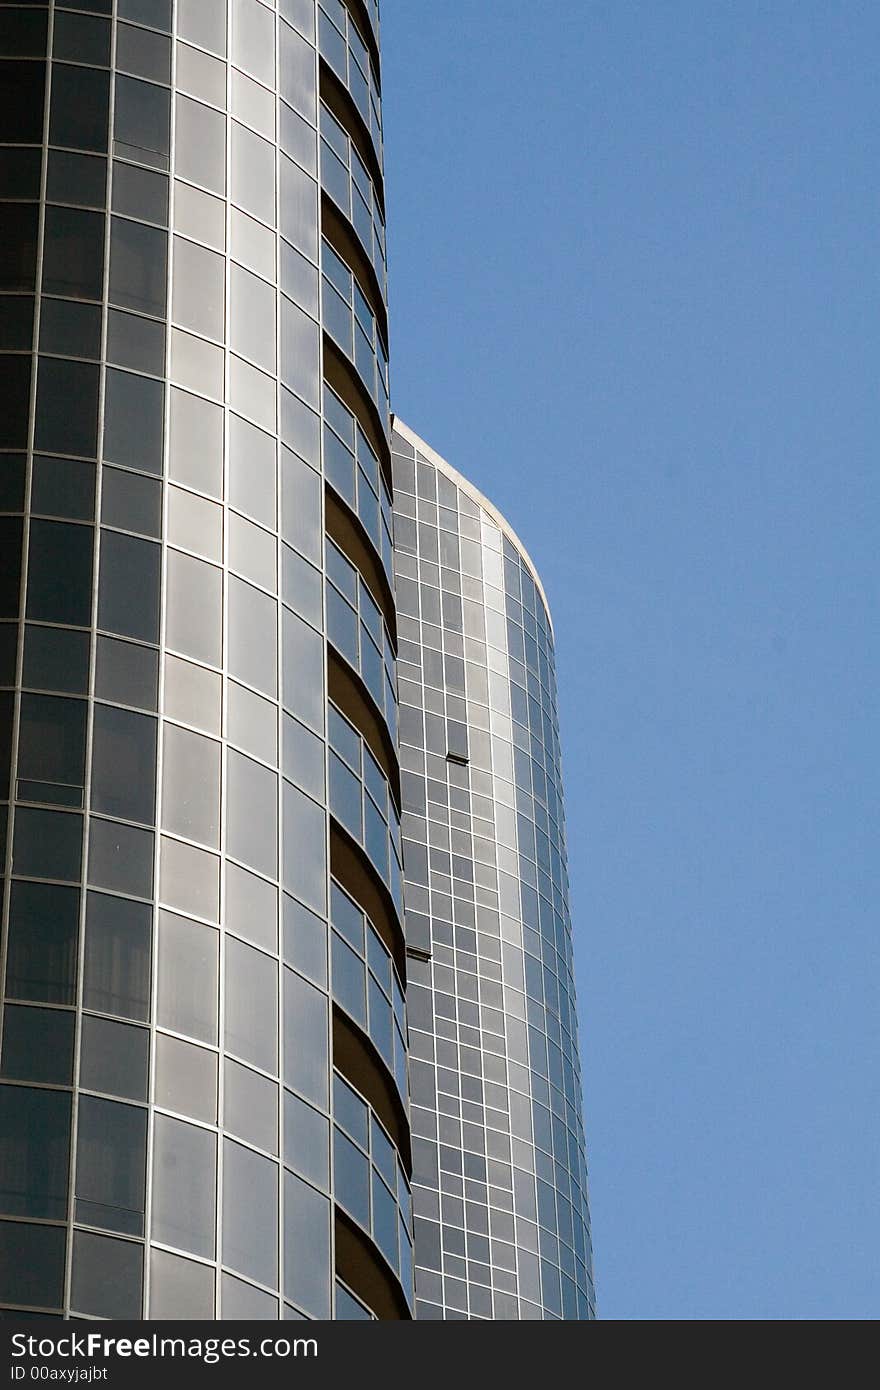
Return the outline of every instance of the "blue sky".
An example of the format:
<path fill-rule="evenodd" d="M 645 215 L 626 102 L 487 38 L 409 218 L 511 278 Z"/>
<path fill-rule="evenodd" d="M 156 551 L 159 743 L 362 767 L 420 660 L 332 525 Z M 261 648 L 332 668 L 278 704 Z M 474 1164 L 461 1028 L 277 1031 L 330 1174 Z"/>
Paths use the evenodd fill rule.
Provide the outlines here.
<path fill-rule="evenodd" d="M 806 0 L 485 0 L 441 6 L 422 0 L 383 0 L 383 51 L 392 318 L 392 399 L 402 417 L 494 500 L 522 537 L 544 578 L 556 622 L 599 1312 L 611 1319 L 875 1318 L 880 1315 L 880 1083 L 878 1079 L 878 441 L 880 437 L 880 158 L 876 76 L 880 12 L 875 2 Z"/>

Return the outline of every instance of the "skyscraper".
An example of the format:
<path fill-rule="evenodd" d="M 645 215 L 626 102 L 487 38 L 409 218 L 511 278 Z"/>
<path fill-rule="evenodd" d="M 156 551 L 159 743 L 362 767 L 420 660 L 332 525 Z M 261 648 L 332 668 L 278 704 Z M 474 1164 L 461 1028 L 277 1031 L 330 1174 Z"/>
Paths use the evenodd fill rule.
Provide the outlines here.
<path fill-rule="evenodd" d="M 569 1212 L 585 1201 L 573 1026 L 558 816 L 518 843 L 521 871 L 500 851 L 498 931 L 488 929 L 479 897 L 465 925 L 457 867 L 449 916 L 433 878 L 425 885 L 413 835 L 409 956 L 404 928 L 392 499 L 379 34 L 377 0 L 75 0 L 0 6 L 0 842 L 2 857 L 2 1045 L 0 1049 L 0 1315 L 58 1318 L 411 1318 L 415 1310 L 406 998 L 408 975 L 419 1019 L 412 1064 L 421 1161 L 429 1106 L 424 1011 L 433 951 L 433 1005 L 442 1017 L 443 975 L 446 926 L 503 942 L 511 920 L 520 924 L 520 963 L 543 960 L 543 1000 L 481 960 L 473 975 L 488 1010 L 520 1009 L 506 1030 L 512 1174 L 540 1202 L 549 1183 L 558 1208 L 549 1228 L 487 1171 L 485 1207 L 501 1251 L 458 1254 L 474 1227 L 444 1215 L 441 1246 L 474 1266 L 449 1268 L 445 1293 L 425 1285 L 425 1314 L 584 1316 L 569 1292 L 589 1263 Z M 487 766 L 469 753 L 480 716 L 449 687 L 449 778 L 456 795 Z M 436 1277 L 433 1195 L 450 1193 L 442 1149 L 437 1184 L 419 1167 L 427 1275 Z M 487 1012 L 484 1070 L 487 1144 L 498 1129 Z M 544 834 L 548 835 L 552 923 L 541 914 Z M 506 874 L 536 889 L 511 915 Z M 530 1035 L 525 1059 L 522 1028 L 544 1030 L 546 1078 Z M 471 1104 L 474 1072 L 462 1055 L 462 1103 Z M 444 1023 L 434 1061 L 453 1039 Z M 471 1162 L 470 1128 L 458 1150 Z"/>
<path fill-rule="evenodd" d="M 413 1135 L 417 1316 L 437 1318 L 587 1318 L 595 1315 L 566 855 L 552 625 L 541 582 L 522 544 L 502 516 L 473 486 L 398 420 L 393 432 L 403 826 L 406 881 L 411 1110 Z"/>

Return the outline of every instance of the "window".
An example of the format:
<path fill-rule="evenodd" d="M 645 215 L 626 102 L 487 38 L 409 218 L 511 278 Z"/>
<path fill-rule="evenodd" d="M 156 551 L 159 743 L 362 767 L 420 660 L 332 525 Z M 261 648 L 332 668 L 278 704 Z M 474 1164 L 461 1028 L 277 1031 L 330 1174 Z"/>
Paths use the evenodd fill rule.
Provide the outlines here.
<path fill-rule="evenodd" d="M 216 1136 L 208 1131 L 167 1116 L 156 1115 L 153 1172 L 152 1239 L 209 1258 L 214 1256 L 214 1230 L 216 1199 Z"/>
<path fill-rule="evenodd" d="M 77 889 L 47 884 L 16 882 L 12 884 L 6 986 L 7 996 L 58 1004 L 72 1004 L 75 998 L 76 948 L 78 929 L 79 893 Z"/>
<path fill-rule="evenodd" d="M 159 965 L 157 1017 L 159 1025 L 210 1043 L 217 1042 L 219 935 L 216 930 L 163 911 L 159 920 Z"/>
<path fill-rule="evenodd" d="M 30 529 L 28 576 L 27 617 L 40 621 L 87 626 L 90 620 L 91 601 L 93 529 L 54 521 L 33 520 Z"/>
<path fill-rule="evenodd" d="M 66 1092 L 0 1084 L 0 1209 L 5 1214 L 57 1220 L 66 1216 L 70 1128 L 70 1094 Z"/>
<path fill-rule="evenodd" d="M 151 914 L 150 905 L 90 891 L 87 898 L 83 998 L 83 1006 L 106 1014 L 146 1021 L 149 1011 Z"/>
<path fill-rule="evenodd" d="M 245 1275 L 271 1286 L 277 1281 L 277 1249 L 278 1167 L 272 1162 L 228 1139 L 224 1143 L 223 1200 L 223 1262 Z"/>
<path fill-rule="evenodd" d="M 107 1019 L 84 1015 L 82 1022 L 80 1072 L 80 1087 L 134 1100 L 147 1100 L 149 1032 L 145 1029 Z"/>
<path fill-rule="evenodd" d="M 4 1011 L 2 1051 L 2 1076 L 11 1080 L 25 1080 L 50 1084 L 70 1085 L 72 1075 L 74 1014 L 67 1011 L 7 1004 Z"/>
<path fill-rule="evenodd" d="M 140 1319 L 142 1310 L 143 1246 L 138 1243 L 119 1240 L 77 1230 L 74 1235 L 71 1306 L 77 1312 L 114 1320 Z"/>
<path fill-rule="evenodd" d="M 82 1094 L 79 1101 L 76 1176 L 76 1220 L 84 1224 L 95 1225 L 130 1234 L 143 1234 L 143 1215 L 145 1191 L 146 1109 Z"/>

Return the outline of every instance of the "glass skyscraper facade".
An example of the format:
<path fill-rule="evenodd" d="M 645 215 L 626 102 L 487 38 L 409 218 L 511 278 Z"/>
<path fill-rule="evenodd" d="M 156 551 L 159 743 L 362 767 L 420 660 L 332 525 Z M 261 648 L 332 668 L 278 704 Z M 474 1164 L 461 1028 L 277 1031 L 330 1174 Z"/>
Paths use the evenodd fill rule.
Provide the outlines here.
<path fill-rule="evenodd" d="M 410 543 L 416 496 L 412 436 L 401 426 L 396 602 L 379 36 L 377 0 L 41 0 L 0 6 L 0 1012 L 0 1317 L 404 1320 L 415 1316 L 413 1180 L 418 1207 L 421 1316 L 588 1316 L 591 1285 L 549 623 L 529 566 L 502 523 L 483 546 L 486 626 L 494 635 L 501 592 L 508 647 L 484 636 L 483 666 L 468 650 L 466 541 L 483 523 L 466 484 L 441 505 L 434 545 L 448 546 L 447 510 L 461 515 L 461 564 L 437 564 L 427 533 Z M 443 608 L 410 608 L 414 565 Z M 404 721 L 399 720 L 397 659 L 406 649 Z M 492 696 L 496 676 L 508 683 L 503 728 Z M 408 919 L 405 927 L 401 810 L 406 811 Z M 460 575 L 458 620 L 448 607 L 448 572 Z M 491 834 L 497 834 L 497 878 L 487 883 Z M 447 684 L 434 682 L 436 652 L 448 663 Z M 448 745 L 436 745 L 438 696 Z M 441 491 L 452 474 L 431 462 Z"/>
<path fill-rule="evenodd" d="M 424 1318 L 587 1319 L 595 1315 L 552 627 L 541 583 L 521 543 L 495 507 L 399 420 L 393 434 L 404 856 L 406 873 L 411 1109 L 413 1140 L 417 1316 Z"/>

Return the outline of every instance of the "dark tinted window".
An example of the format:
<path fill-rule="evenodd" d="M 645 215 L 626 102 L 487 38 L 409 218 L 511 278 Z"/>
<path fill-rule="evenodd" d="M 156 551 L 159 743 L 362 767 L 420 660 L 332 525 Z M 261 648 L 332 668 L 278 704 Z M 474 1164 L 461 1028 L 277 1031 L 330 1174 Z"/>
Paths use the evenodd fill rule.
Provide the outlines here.
<path fill-rule="evenodd" d="M 142 1244 L 100 1236 L 89 1232 L 78 1231 L 74 1234 L 71 1303 L 73 1311 L 113 1320 L 140 1319 L 142 1310 L 143 1250 Z"/>
<path fill-rule="evenodd" d="M 83 1095 L 79 1101 L 76 1176 L 76 1218 L 84 1223 L 132 1234 L 142 1234 L 145 1184 L 146 1110 L 137 1107 Z"/>
<path fill-rule="evenodd" d="M 2 1054 L 2 1076 L 9 1079 L 66 1085 L 71 1083 L 74 1015 L 71 1011 L 7 1004 L 4 1011 Z"/>
<path fill-rule="evenodd" d="M 161 484 L 158 479 L 145 477 L 141 474 L 108 466 L 103 469 L 102 478 L 101 519 L 104 524 L 156 537 L 160 535 L 162 497 Z"/>
<path fill-rule="evenodd" d="M 141 220 L 166 224 L 168 212 L 168 177 L 162 174 L 117 161 L 114 167 L 112 198 L 113 211 Z"/>
<path fill-rule="evenodd" d="M 104 439 L 104 453 L 108 460 L 156 473 L 162 470 L 163 384 L 159 381 L 125 372 L 108 369 Z"/>
<path fill-rule="evenodd" d="M 81 787 L 84 779 L 86 715 L 87 702 L 57 696 L 26 693 L 22 696 L 18 772 L 19 779 Z"/>
<path fill-rule="evenodd" d="M 164 367 L 165 335 L 164 324 L 145 317 L 111 309 L 108 321 L 108 360 L 136 371 L 161 374 Z"/>
<path fill-rule="evenodd" d="M 88 880 L 93 886 L 144 897 L 149 895 L 152 891 L 154 838 L 151 832 L 118 822 L 92 817 L 90 825 Z"/>
<path fill-rule="evenodd" d="M 50 144 L 76 149 L 102 152 L 107 150 L 109 98 L 109 73 L 101 70 L 53 62 L 50 125 Z"/>
<path fill-rule="evenodd" d="M 113 216 L 111 237 L 110 298 L 114 304 L 160 315 L 164 312 L 166 296 L 166 264 L 167 236 L 164 231 Z"/>
<path fill-rule="evenodd" d="M 38 207 L 34 204 L 21 203 L 5 205 L 3 209 L 3 217 L 0 223 L 0 290 L 31 290 L 35 288 Z"/>
<path fill-rule="evenodd" d="M 90 521 L 94 516 L 96 464 L 77 460 L 37 456 L 34 461 L 31 502 L 33 514 Z M 91 540 L 91 531 L 81 534 Z"/>
<path fill-rule="evenodd" d="M 75 882 L 81 878 L 82 816 L 74 814 L 20 807 L 16 811 L 15 822 L 13 864 L 14 872 L 21 875 Z M 68 997 L 51 1002 L 73 1002 Z M 31 995 L 37 998 L 48 997 L 43 995 Z"/>
<path fill-rule="evenodd" d="M 46 56 L 47 16 L 44 8 L 36 9 L 17 7 L 11 10 L 4 8 L 0 10 L 0 51 L 10 56 L 37 57 Z"/>
<path fill-rule="evenodd" d="M 69 203 L 79 206 L 103 208 L 106 201 L 107 160 L 96 156 L 57 150 L 50 150 L 48 159 L 47 196 L 49 200 L 59 203 Z"/>
<path fill-rule="evenodd" d="M 45 72 L 45 63 L 21 62 L 2 60 L 0 64 L 0 91 L 3 95 L 3 122 L 4 138 L 11 143 L 38 144 L 42 143 Z"/>
<path fill-rule="evenodd" d="M 66 1214 L 70 1129 L 70 1094 L 62 1091 L 4 1085 L 0 1086 L 0 1209 L 4 1214 L 59 1220 Z"/>
<path fill-rule="evenodd" d="M 31 523 L 30 536 L 27 605 L 27 616 L 37 620 L 87 626 L 90 620 L 91 604 L 93 528 L 59 522 L 36 520 Z"/>
<path fill-rule="evenodd" d="M 30 351 L 32 347 L 33 334 L 34 300 L 31 296 L 1 296 L 0 301 L 0 350 L 9 351 Z"/>
<path fill-rule="evenodd" d="M 31 358 L 27 356 L 4 356 L 0 362 L 0 448 L 23 448 L 27 444 L 31 366 Z"/>
<path fill-rule="evenodd" d="M 102 290 L 103 265 L 104 217 L 99 213 L 77 208 L 50 206 L 46 210 L 44 250 L 43 255 L 43 288 L 48 293 L 90 299 L 100 299 Z"/>
<path fill-rule="evenodd" d="M 149 823 L 155 818 L 156 721 L 151 717 L 111 706 L 98 704 L 95 708 L 92 759 L 92 783 L 91 802 L 94 810 L 125 819 Z"/>
<path fill-rule="evenodd" d="M 104 1013 L 144 1020 L 149 1015 L 151 912 L 149 905 L 90 891 L 87 902 L 83 996 L 84 1007 Z"/>
<path fill-rule="evenodd" d="M 119 74 L 116 79 L 116 100 L 114 116 L 114 135 L 116 140 L 149 154 L 167 155 L 169 149 L 170 93 L 168 89 Z"/>
<path fill-rule="evenodd" d="M 82 1022 L 80 1073 L 80 1084 L 83 1088 L 137 1100 L 146 1100 L 149 1042 L 149 1034 L 146 1029 L 116 1022 L 112 1020 L 84 1015 Z"/>
<path fill-rule="evenodd" d="M 89 636 L 84 633 L 55 628 L 27 625 L 25 636 L 24 665 L 24 685 L 46 690 L 65 691 L 71 693 L 86 693 L 88 684 L 89 658 Z"/>
<path fill-rule="evenodd" d="M 79 893 L 78 889 L 48 884 L 17 882 L 12 884 L 6 987 L 7 996 L 59 1004 L 71 1004 L 75 1001 L 76 950 L 78 931 Z M 39 816 L 45 813 L 19 810 L 17 821 L 27 816 Z M 78 825 L 79 817 L 64 818 Z"/>
<path fill-rule="evenodd" d="M 95 458 L 97 446 L 97 417 L 99 370 L 97 365 L 42 356 L 39 360 L 35 441 L 37 449 Z"/>
<path fill-rule="evenodd" d="M 0 512 L 18 512 L 23 511 L 25 474 L 25 460 L 22 455 L 0 455 Z"/>
<path fill-rule="evenodd" d="M 40 326 L 40 347 L 42 351 L 86 358 L 99 359 L 101 351 L 101 311 L 99 306 L 70 300 L 44 298 L 41 305 Z"/>
<path fill-rule="evenodd" d="M 158 672 L 158 655 L 155 649 L 106 637 L 98 637 L 96 677 L 96 695 L 119 704 L 137 706 L 148 709 L 155 709 L 157 704 Z"/>
<path fill-rule="evenodd" d="M 0 1297 L 3 1301 L 39 1307 L 60 1307 L 63 1293 L 66 1232 L 64 1228 L 11 1222 L 0 1222 Z"/>
<path fill-rule="evenodd" d="M 108 20 L 81 14 L 73 14 L 57 11 L 53 32 L 53 59 L 64 58 L 79 62 L 100 66 L 109 64 L 110 48 L 110 25 Z"/>
<path fill-rule="evenodd" d="M 0 517 L 0 618 L 17 618 L 19 613 L 22 521 L 18 518 L 8 517 Z"/>
<path fill-rule="evenodd" d="M 0 197 L 38 199 L 40 192 L 41 155 L 39 149 L 25 148 L 5 148 L 0 151 Z"/>
<path fill-rule="evenodd" d="M 152 543 L 105 530 L 101 537 L 101 548 L 98 625 L 105 630 L 151 642 L 158 641 L 160 547 Z"/>

